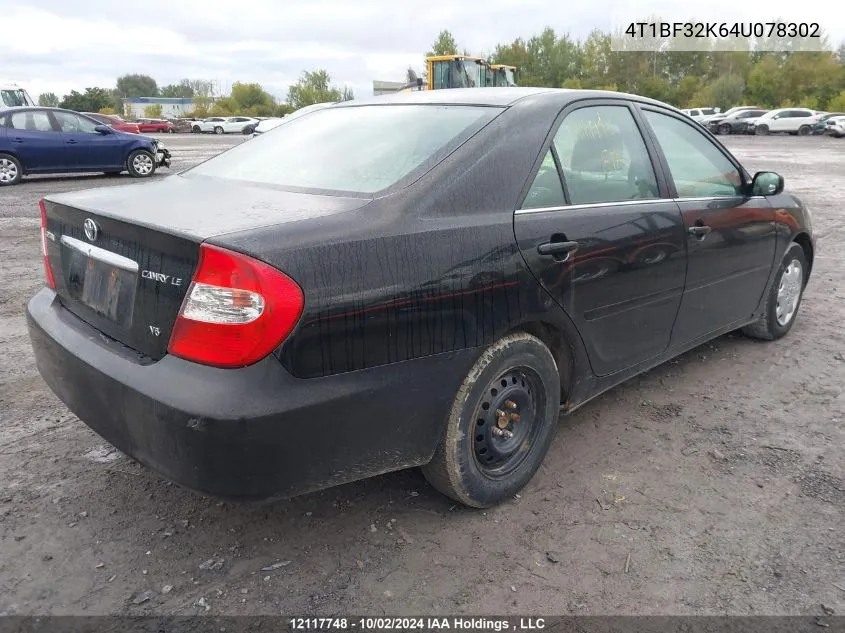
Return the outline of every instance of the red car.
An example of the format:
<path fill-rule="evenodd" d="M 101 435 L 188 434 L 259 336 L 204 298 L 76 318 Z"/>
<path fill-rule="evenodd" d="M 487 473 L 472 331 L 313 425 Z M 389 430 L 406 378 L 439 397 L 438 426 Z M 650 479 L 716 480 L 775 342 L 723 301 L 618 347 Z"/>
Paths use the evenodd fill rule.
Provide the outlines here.
<path fill-rule="evenodd" d="M 157 119 L 138 119 L 137 122 L 139 128 L 142 133 L 171 133 L 174 125 L 169 121 Z"/>
<path fill-rule="evenodd" d="M 116 115 L 110 115 L 95 113 L 83 112 L 82 114 L 99 122 L 102 124 L 107 125 L 119 131 L 138 134 L 140 131 L 138 124 L 128 122 Z"/>

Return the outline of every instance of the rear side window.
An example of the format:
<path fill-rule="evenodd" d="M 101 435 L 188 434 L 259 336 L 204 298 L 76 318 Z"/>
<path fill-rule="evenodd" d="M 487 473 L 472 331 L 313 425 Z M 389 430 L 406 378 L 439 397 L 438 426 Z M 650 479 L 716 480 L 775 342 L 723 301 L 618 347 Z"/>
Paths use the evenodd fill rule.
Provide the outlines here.
<path fill-rule="evenodd" d="M 742 179 L 740 172 L 716 146 L 703 134 L 693 127 L 674 117 L 651 111 L 644 111 L 644 115 L 652 128 L 662 149 L 679 197 L 733 196 L 741 193 Z"/>
<path fill-rule="evenodd" d="M 658 197 L 658 187 L 654 171 L 643 139 L 629 109 L 625 105 L 615 106 L 592 106 L 579 109 L 566 116 L 555 136 L 554 143 L 563 168 L 564 182 L 572 204 L 609 203 L 633 199 L 652 199 Z"/>
<path fill-rule="evenodd" d="M 394 185 L 419 167 L 442 156 L 482 124 L 492 119 L 502 109 L 475 106 L 392 105 L 372 105 L 321 109 L 294 119 L 199 165 L 185 173 L 288 187 L 371 194 Z"/>
<path fill-rule="evenodd" d="M 522 205 L 522 209 L 553 207 L 565 206 L 565 200 L 558 170 L 551 150 L 548 150 L 539 170 Z"/>
<path fill-rule="evenodd" d="M 55 112 L 55 116 L 63 132 L 70 133 L 96 133 L 96 129 L 97 123 L 87 118 L 68 112 Z"/>
<path fill-rule="evenodd" d="M 52 132 L 53 128 L 47 112 L 41 111 L 26 111 L 22 112 L 16 112 L 11 114 L 10 119 L 12 128 L 18 130 L 23 130 L 47 132 Z"/>

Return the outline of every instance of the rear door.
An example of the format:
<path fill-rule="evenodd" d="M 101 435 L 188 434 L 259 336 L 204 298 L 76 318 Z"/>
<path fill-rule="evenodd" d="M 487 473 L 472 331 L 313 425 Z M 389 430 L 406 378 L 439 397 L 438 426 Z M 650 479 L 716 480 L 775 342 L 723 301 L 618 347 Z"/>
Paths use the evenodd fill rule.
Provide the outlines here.
<path fill-rule="evenodd" d="M 765 197 L 747 195 L 748 179 L 744 171 L 725 151 L 708 136 L 673 112 L 652 106 L 642 106 L 642 112 L 665 163 L 671 194 L 675 197 L 683 218 L 688 259 L 685 288 L 673 335 L 673 343 L 688 343 L 721 328 L 748 320 L 762 296 L 775 255 L 776 233 L 773 210 Z"/>
<path fill-rule="evenodd" d="M 517 243 L 530 270 L 553 299 L 569 314 L 581 333 L 595 374 L 607 375 L 659 355 L 667 348 L 682 295 L 686 263 L 684 230 L 677 204 L 668 197 L 661 171 L 656 166 L 655 156 L 642 135 L 636 111 L 622 99 L 577 102 L 563 111 L 534 168 L 533 178 L 521 208 L 516 211 L 514 224 Z"/>
<path fill-rule="evenodd" d="M 53 114 L 63 134 L 64 141 L 65 163 L 67 167 L 78 171 L 122 168 L 124 159 L 123 150 L 125 143 L 124 138 L 119 134 L 103 134 L 96 131 L 98 123 L 72 112 L 57 111 Z"/>
<path fill-rule="evenodd" d="M 63 164 L 64 141 L 61 133 L 55 128 L 54 124 L 47 111 L 43 110 L 22 110 L 13 112 L 8 117 L 7 139 L 13 151 L 17 154 L 23 165 L 25 170 L 32 172 L 57 170 L 62 168 Z"/>

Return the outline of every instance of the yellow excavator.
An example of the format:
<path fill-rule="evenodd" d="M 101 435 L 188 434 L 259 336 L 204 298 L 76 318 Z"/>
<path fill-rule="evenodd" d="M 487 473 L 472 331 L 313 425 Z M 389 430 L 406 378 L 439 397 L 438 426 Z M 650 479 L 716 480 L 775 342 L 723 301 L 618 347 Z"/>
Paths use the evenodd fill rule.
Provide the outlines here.
<path fill-rule="evenodd" d="M 498 64 L 489 64 L 488 81 L 488 85 L 495 87 L 514 87 L 518 84 L 516 82 L 517 76 L 517 67 L 512 65 Z"/>
<path fill-rule="evenodd" d="M 400 92 L 419 90 L 433 90 L 455 88 L 466 88 L 500 86 L 516 86 L 514 79 L 516 66 L 492 65 L 480 57 L 464 55 L 442 55 L 426 57 L 426 80 L 419 78 L 415 81 L 407 83 L 401 88 Z"/>

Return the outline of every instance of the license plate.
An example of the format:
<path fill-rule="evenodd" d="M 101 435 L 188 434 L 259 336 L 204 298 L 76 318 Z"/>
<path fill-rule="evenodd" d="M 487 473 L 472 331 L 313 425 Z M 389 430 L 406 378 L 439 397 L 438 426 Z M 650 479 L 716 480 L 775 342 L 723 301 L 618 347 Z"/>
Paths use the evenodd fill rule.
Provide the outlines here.
<path fill-rule="evenodd" d="M 116 254 L 87 245 L 77 240 L 63 238 L 63 244 L 68 247 L 65 252 L 67 267 L 66 285 L 71 298 L 75 299 L 98 314 L 119 325 L 126 326 L 131 324 L 137 278 L 137 264 Z M 125 264 L 122 259 L 132 264 Z"/>

